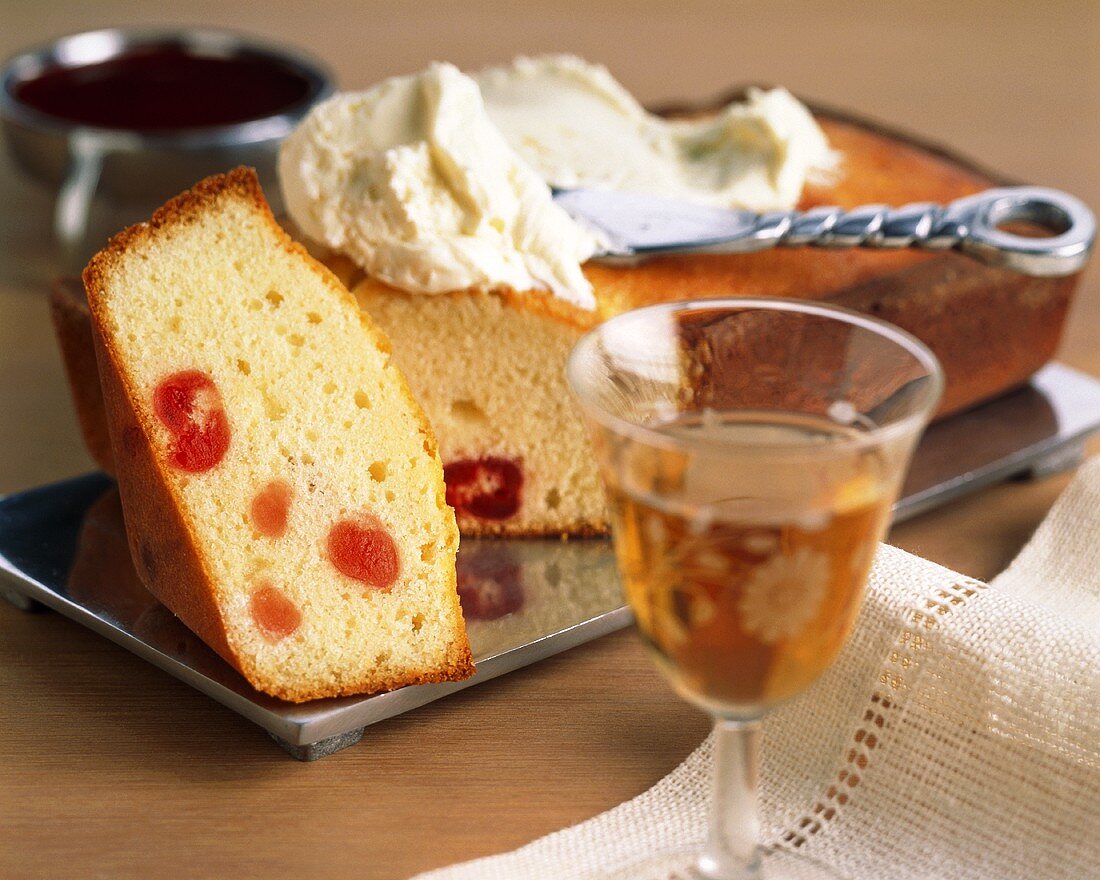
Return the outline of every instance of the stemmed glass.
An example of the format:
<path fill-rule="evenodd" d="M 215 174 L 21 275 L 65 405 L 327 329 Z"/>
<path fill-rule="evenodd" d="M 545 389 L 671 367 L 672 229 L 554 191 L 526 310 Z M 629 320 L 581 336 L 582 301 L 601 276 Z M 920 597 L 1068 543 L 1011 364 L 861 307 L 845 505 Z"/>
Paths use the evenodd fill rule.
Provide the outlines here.
<path fill-rule="evenodd" d="M 580 340 L 568 361 L 568 378 L 588 422 L 608 497 L 620 574 L 640 634 L 660 669 L 681 696 L 714 716 L 716 754 L 711 828 L 694 870 L 705 879 L 729 880 L 772 876 L 757 844 L 756 786 L 760 719 L 770 708 L 806 689 L 835 659 L 854 624 L 877 543 L 883 534 L 914 447 L 942 392 L 942 368 L 924 344 L 892 325 L 845 309 L 795 300 L 729 299 L 664 304 L 618 315 Z"/>

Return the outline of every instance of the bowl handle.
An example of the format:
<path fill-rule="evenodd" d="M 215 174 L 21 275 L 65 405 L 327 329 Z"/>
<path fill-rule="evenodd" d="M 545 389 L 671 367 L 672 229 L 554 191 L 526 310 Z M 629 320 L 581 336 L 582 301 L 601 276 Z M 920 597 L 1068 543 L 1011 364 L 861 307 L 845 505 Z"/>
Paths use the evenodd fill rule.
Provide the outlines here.
<path fill-rule="evenodd" d="M 105 154 L 102 146 L 97 141 L 74 131 L 70 141 L 70 165 L 68 173 L 58 192 L 54 213 L 54 232 L 67 268 L 78 270 L 82 255 L 82 246 L 86 237 L 91 205 L 100 180 Z"/>

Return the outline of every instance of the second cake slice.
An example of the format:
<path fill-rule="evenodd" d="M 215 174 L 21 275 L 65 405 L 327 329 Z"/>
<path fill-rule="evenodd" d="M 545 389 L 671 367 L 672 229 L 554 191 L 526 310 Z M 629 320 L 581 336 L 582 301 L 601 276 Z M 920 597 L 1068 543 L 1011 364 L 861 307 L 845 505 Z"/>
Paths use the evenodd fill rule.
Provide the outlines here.
<path fill-rule="evenodd" d="M 291 700 L 384 690 L 406 684 L 466 678 L 473 670 L 456 591 L 455 561 L 458 539 L 453 512 L 446 504 L 441 465 L 431 429 L 390 359 L 387 340 L 361 315 L 350 295 L 275 224 L 253 173 L 243 170 L 205 181 L 160 209 L 150 222 L 122 232 L 88 266 L 85 276 L 125 518 L 135 564 L 151 591 L 260 690 Z"/>

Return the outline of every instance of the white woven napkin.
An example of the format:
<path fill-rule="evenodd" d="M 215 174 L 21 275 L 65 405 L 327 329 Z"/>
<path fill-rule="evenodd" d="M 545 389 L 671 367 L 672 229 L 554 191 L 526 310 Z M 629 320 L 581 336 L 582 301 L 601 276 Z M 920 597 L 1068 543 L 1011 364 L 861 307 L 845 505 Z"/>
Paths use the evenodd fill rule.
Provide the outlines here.
<path fill-rule="evenodd" d="M 1086 464 L 1008 571 L 987 585 L 886 545 L 876 557 L 866 604 L 850 642 L 833 668 L 805 694 L 772 714 L 763 725 L 762 838 L 786 862 L 785 852 L 801 852 L 856 880 L 1091 879 L 1100 873 L 1100 456 Z M 422 874 L 417 880 L 590 880 L 664 880 L 681 876 L 704 839 L 710 790 L 711 744 L 709 738 L 680 766 L 644 794 L 586 822 L 544 837 L 516 851 Z"/>

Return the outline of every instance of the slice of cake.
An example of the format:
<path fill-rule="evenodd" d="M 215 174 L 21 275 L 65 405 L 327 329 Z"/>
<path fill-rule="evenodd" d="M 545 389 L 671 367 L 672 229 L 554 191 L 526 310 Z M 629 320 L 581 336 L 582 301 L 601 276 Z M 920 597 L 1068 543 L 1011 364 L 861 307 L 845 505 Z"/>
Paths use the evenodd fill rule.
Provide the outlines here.
<path fill-rule="evenodd" d="M 133 560 L 151 591 L 258 689 L 293 702 L 468 677 L 473 669 L 456 589 L 457 528 L 446 498 L 441 464 L 431 429 L 390 358 L 389 344 L 336 279 L 277 227 L 252 171 L 242 169 L 206 180 L 161 208 L 150 221 L 124 231 L 91 261 L 84 274 L 116 468 Z"/>

